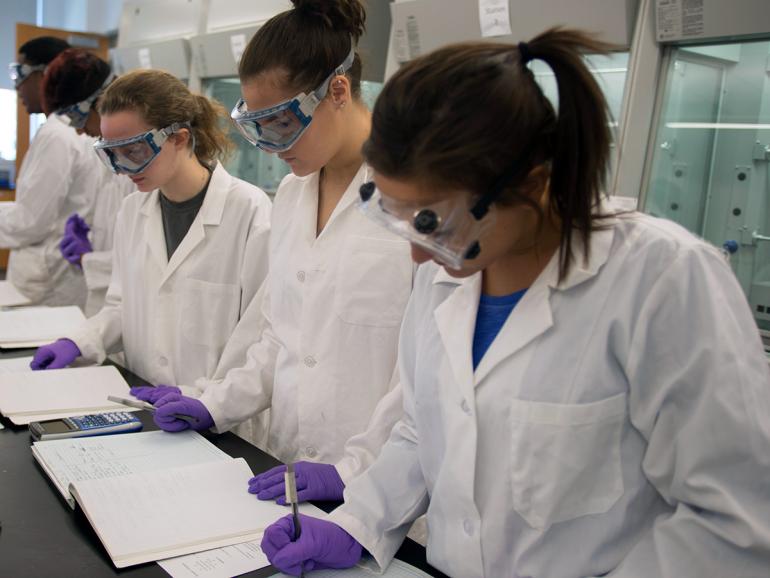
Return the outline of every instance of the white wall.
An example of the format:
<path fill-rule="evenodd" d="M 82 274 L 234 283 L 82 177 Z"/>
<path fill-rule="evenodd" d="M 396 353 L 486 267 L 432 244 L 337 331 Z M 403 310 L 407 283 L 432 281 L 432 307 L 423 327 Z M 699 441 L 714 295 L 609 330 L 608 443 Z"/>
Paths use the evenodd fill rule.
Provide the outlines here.
<path fill-rule="evenodd" d="M 15 26 L 17 22 L 23 22 L 35 25 L 36 11 L 36 4 L 34 0 L 0 0 L 0 12 L 2 16 L 0 20 L 0 68 L 0 89 L 13 89 L 12 84 L 6 71 L 8 63 L 16 61 L 15 42 Z"/>

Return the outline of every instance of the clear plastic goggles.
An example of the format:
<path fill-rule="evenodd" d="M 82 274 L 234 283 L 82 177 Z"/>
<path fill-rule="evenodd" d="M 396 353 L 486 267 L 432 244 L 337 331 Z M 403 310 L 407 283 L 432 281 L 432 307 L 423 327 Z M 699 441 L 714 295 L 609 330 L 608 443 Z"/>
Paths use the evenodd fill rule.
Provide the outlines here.
<path fill-rule="evenodd" d="M 464 261 L 476 258 L 480 252 L 479 239 L 485 230 L 494 223 L 494 212 L 493 207 L 486 208 L 482 217 L 477 219 L 473 212 L 475 205 L 470 198 L 461 199 L 454 198 L 425 206 L 397 201 L 382 195 L 372 182 L 366 182 L 360 188 L 359 209 L 369 217 L 392 232 L 431 254 L 443 265 L 456 270 L 461 269 Z"/>
<path fill-rule="evenodd" d="M 351 39 L 351 49 L 344 62 L 333 71 L 317 89 L 307 94 L 303 92 L 292 98 L 269 108 L 248 112 L 246 104 L 241 97 L 231 112 L 231 116 L 242 135 L 251 143 L 268 152 L 284 152 L 294 145 L 311 123 L 314 111 L 327 94 L 330 83 L 335 76 L 344 75 L 352 66 L 355 55 L 354 45 Z"/>
<path fill-rule="evenodd" d="M 98 98 L 106 89 L 112 81 L 116 78 L 114 74 L 110 74 L 98 90 L 84 100 L 56 111 L 56 115 L 67 116 L 70 121 L 70 126 L 76 129 L 82 129 L 85 125 L 93 105 Z"/>
<path fill-rule="evenodd" d="M 115 173 L 138 174 L 144 171 L 159 154 L 163 145 L 171 134 L 177 133 L 184 129 L 192 130 L 189 122 L 176 123 L 161 129 L 154 129 L 138 135 L 124 139 L 114 140 L 99 139 L 93 146 L 102 162 Z"/>
<path fill-rule="evenodd" d="M 47 65 L 34 65 L 15 63 L 15 62 L 8 65 L 10 79 L 14 84 L 14 88 L 18 89 L 23 82 L 34 72 L 39 71 L 44 71 Z"/>

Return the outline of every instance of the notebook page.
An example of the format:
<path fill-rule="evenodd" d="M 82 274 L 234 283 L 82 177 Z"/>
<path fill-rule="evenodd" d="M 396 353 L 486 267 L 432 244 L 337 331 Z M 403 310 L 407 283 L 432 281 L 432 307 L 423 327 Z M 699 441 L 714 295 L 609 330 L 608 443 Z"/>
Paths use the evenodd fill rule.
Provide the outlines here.
<path fill-rule="evenodd" d="M 100 409 L 113 410 L 123 410 L 124 406 L 107 401 L 107 395 L 126 395 L 129 386 L 114 366 L 98 366 L 97 367 L 71 368 L 56 370 L 0 374 L 0 412 L 16 422 L 15 416 L 32 415 L 38 416 L 48 414 L 47 418 L 51 419 L 64 412 L 80 411 L 82 413 Z"/>
<path fill-rule="evenodd" d="M 43 344 L 53 341 L 71 332 L 80 326 L 86 319 L 81 310 L 75 306 L 66 307 L 29 307 L 0 311 L 0 346 L 5 347 L 34 346 L 34 344 Z"/>
<path fill-rule="evenodd" d="M 70 483 L 85 480 L 106 478 L 215 461 L 230 461 L 230 457 L 195 431 L 188 430 L 175 434 L 159 431 L 140 432 L 127 434 L 33 442 L 33 452 L 65 498 L 71 499 L 67 490 Z"/>
<path fill-rule="evenodd" d="M 111 557 L 117 568 L 244 542 L 257 539 L 268 525 L 287 513 L 287 509 L 272 502 L 260 501 L 247 492 L 247 481 L 253 474 L 244 459 L 238 459 L 134 474 L 113 478 L 75 482 L 69 490 L 81 506 Z"/>
<path fill-rule="evenodd" d="M 344 569 L 330 569 L 315 571 L 310 575 L 314 578 L 372 578 L 376 576 L 379 578 L 430 578 L 430 575 L 417 568 L 397 559 L 393 559 L 391 563 L 387 568 L 384 573 L 380 574 L 363 566 L 356 566 L 352 568 Z M 290 578 L 288 574 L 278 573 L 270 577 L 272 578 Z"/>

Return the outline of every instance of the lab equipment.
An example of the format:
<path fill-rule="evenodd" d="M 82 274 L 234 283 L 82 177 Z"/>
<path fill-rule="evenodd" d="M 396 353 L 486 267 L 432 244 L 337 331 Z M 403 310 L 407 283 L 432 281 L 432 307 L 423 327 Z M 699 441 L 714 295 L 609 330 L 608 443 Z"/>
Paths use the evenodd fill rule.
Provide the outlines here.
<path fill-rule="evenodd" d="M 131 395 L 135 396 L 140 400 L 154 404 L 164 396 L 170 393 L 182 394 L 180 388 L 161 384 L 156 386 L 140 386 L 132 387 L 130 391 Z"/>
<path fill-rule="evenodd" d="M 115 173 L 139 174 L 145 170 L 160 152 L 162 146 L 170 135 L 177 133 L 184 129 L 191 130 L 190 123 L 175 123 L 161 129 L 155 129 L 124 139 L 109 140 L 99 139 L 93 146 L 102 162 Z"/>
<path fill-rule="evenodd" d="M 132 432 L 141 430 L 143 426 L 142 422 L 133 414 L 126 412 L 113 412 L 109 413 L 92 414 L 45 421 L 36 421 L 29 424 L 30 433 L 35 440 L 42 441 L 75 437 L 80 437 Z"/>
<path fill-rule="evenodd" d="M 334 76 L 341 76 L 352 67 L 355 55 L 355 44 L 351 38 L 351 49 L 344 61 L 324 80 L 318 88 L 308 94 L 303 92 L 290 99 L 269 108 L 249 112 L 245 102 L 241 97 L 232 110 L 231 116 L 242 134 L 252 144 L 269 152 L 281 152 L 290 149 L 311 123 L 316 108 L 325 97 Z"/>
<path fill-rule="evenodd" d="M 342 501 L 345 485 L 333 464 L 300 461 L 293 466 L 295 473 L 295 491 L 299 490 L 296 495 L 299 502 L 318 500 Z M 277 503 L 282 505 L 289 503 L 283 496 L 288 490 L 285 485 L 285 475 L 288 466 L 280 465 L 260 474 L 249 480 L 249 493 L 256 494 L 260 500 L 269 500 L 277 498 Z"/>
<path fill-rule="evenodd" d="M 64 235 L 60 244 L 60 249 L 65 259 L 72 264 L 80 266 L 82 255 L 92 252 L 93 248 L 88 238 L 89 226 L 78 214 L 73 214 L 68 219 L 65 225 Z"/>
<path fill-rule="evenodd" d="M 116 77 L 114 74 L 110 74 L 105 80 L 99 89 L 87 98 L 72 105 L 56 111 L 56 115 L 67 116 L 70 121 L 70 126 L 76 129 L 83 129 L 93 106 L 96 100 Z"/>
<path fill-rule="evenodd" d="M 127 406 L 145 410 L 155 414 L 158 408 L 152 404 L 142 401 L 134 400 L 118 396 L 110 395 L 107 400 Z M 176 420 L 181 420 L 191 425 L 196 425 L 199 420 L 195 416 L 181 413 L 175 413 L 170 415 Z M 180 431 L 187 428 L 183 427 L 178 430 L 167 430 L 170 431 Z M 205 429 L 203 428 L 193 428 L 196 429 Z"/>
<path fill-rule="evenodd" d="M 362 556 L 362 547 L 353 537 L 340 527 L 324 520 L 301 514 L 298 517 L 302 527 L 302 533 L 296 540 L 292 540 L 295 534 L 295 526 L 292 515 L 287 515 L 266 528 L 261 545 L 262 551 L 266 554 L 271 564 L 283 572 L 295 575 L 306 569 L 313 570 L 328 568 L 347 568 L 356 564 Z"/>
<path fill-rule="evenodd" d="M 66 338 L 62 338 L 53 343 L 39 347 L 35 353 L 30 366 L 32 370 L 61 369 L 67 367 L 81 355 L 81 351 L 74 342 Z"/>

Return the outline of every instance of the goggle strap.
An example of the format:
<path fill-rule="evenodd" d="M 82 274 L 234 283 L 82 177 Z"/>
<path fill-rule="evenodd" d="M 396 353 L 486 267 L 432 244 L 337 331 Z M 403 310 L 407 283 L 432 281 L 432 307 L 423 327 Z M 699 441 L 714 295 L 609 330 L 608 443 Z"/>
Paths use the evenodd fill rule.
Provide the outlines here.
<path fill-rule="evenodd" d="M 344 61 L 328 76 L 318 89 L 314 92 L 319 102 L 326 96 L 332 79 L 336 76 L 342 76 L 351 68 L 355 58 L 355 44 L 351 36 L 351 45 L 350 50 Z"/>
<path fill-rule="evenodd" d="M 491 205 L 500 195 L 503 191 L 510 183 L 518 180 L 526 174 L 525 169 L 528 173 L 528 163 L 518 163 L 511 166 L 499 177 L 488 191 L 480 197 L 478 201 L 471 207 L 470 211 L 476 220 L 481 220 L 488 212 Z"/>

